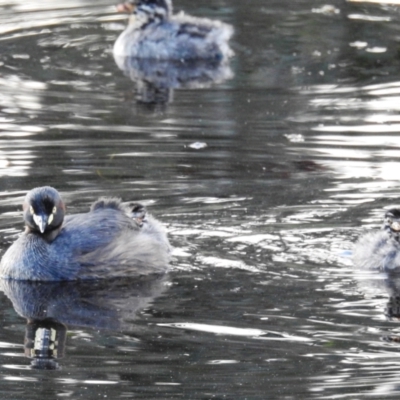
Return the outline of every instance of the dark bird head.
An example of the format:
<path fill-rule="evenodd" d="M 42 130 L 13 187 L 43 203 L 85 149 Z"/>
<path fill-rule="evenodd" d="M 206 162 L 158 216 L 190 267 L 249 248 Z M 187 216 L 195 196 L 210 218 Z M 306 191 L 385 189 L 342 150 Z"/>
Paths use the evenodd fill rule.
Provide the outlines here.
<path fill-rule="evenodd" d="M 150 21 L 161 20 L 167 19 L 172 12 L 172 7 L 171 0 L 130 0 L 126 2 L 117 5 L 117 12 L 131 13 L 145 16 L 146 19 Z"/>
<path fill-rule="evenodd" d="M 146 218 L 147 211 L 146 207 L 141 204 L 137 203 L 132 203 L 134 204 L 130 204 L 131 210 L 131 216 L 137 223 L 140 227 L 144 225 L 142 224 L 147 221 Z"/>
<path fill-rule="evenodd" d="M 392 210 L 388 210 L 385 214 L 384 225 L 384 229 L 388 231 L 396 240 L 399 240 L 400 236 L 400 209 L 390 209 Z"/>
<path fill-rule="evenodd" d="M 27 194 L 23 205 L 24 219 L 26 225 L 27 231 L 37 233 L 46 237 L 52 240 L 55 238 L 62 225 L 65 213 L 65 206 L 58 192 L 54 188 L 46 186 L 33 189 Z"/>

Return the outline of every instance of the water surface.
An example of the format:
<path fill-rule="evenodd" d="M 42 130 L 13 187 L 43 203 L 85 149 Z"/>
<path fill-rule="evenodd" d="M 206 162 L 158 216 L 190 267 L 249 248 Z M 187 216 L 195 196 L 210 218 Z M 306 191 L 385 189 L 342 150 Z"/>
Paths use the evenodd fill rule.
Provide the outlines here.
<path fill-rule="evenodd" d="M 400 130 L 399 106 L 400 86 L 399 30 L 400 8 L 387 3 L 337 1 L 325 4 L 310 1 L 234 2 L 176 2 L 175 9 L 199 16 L 220 19 L 235 26 L 233 45 L 236 55 L 230 65 L 231 71 L 212 82 L 161 89 L 133 79 L 118 68 L 112 56 L 112 45 L 125 23 L 110 3 L 66 0 L 59 6 L 47 1 L 0 1 L 0 197 L 1 249 L 3 253 L 23 228 L 20 204 L 28 188 L 48 184 L 60 189 L 70 212 L 84 212 L 98 196 L 110 194 L 143 202 L 167 227 L 175 250 L 170 275 L 163 281 L 124 284 L 123 288 L 59 289 L 51 294 L 52 304 L 88 305 L 83 316 L 73 309 L 54 308 L 66 325 L 64 356 L 56 360 L 59 367 L 55 372 L 31 369 L 31 360 L 24 355 L 25 317 L 6 288 L 0 298 L 1 391 L 5 397 L 14 399 L 93 398 L 267 398 L 398 398 L 398 363 L 397 283 L 378 275 L 355 275 L 350 256 L 353 243 L 365 231 L 379 228 L 384 208 L 398 203 Z"/>

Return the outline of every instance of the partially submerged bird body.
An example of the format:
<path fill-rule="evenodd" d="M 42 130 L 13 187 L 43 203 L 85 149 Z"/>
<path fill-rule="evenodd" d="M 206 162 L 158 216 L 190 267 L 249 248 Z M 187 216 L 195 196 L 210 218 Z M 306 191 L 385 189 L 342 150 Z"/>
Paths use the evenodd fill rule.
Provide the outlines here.
<path fill-rule="evenodd" d="M 72 215 L 61 218 L 61 225 L 57 225 L 60 220 L 56 214 L 64 206 L 54 196 L 55 189 L 48 187 L 35 189 L 28 194 L 25 203 L 25 212 L 26 230 L 6 252 L 0 264 L 0 275 L 5 278 L 23 280 L 49 281 L 108 278 L 145 275 L 153 273 L 161 273 L 166 271 L 169 258 L 169 243 L 164 229 L 159 222 L 149 215 L 133 212 L 118 199 L 112 198 L 101 199 L 94 203 L 89 213 Z M 42 217 L 32 206 L 31 198 L 38 199 L 48 195 L 51 203 L 55 198 L 53 207 L 55 214 L 47 213 Z M 32 226 L 30 222 L 36 215 L 36 220 L 47 219 L 47 229 L 41 229 L 39 224 Z"/>
<path fill-rule="evenodd" d="M 361 237 L 356 244 L 353 259 L 355 265 L 362 269 L 375 270 L 389 272 L 400 272 L 400 209 L 391 209 L 386 212 L 383 229 L 379 231 L 369 233 Z"/>
<path fill-rule="evenodd" d="M 233 27 L 220 21 L 188 16 L 182 13 L 173 15 L 171 2 L 167 0 L 138 0 L 128 2 L 119 6 L 118 11 L 132 12 L 128 26 L 120 35 L 114 45 L 114 56 L 161 60 L 173 60 L 180 61 L 206 60 L 218 62 L 228 59 L 233 53 L 228 44 L 229 40 L 233 33 Z"/>

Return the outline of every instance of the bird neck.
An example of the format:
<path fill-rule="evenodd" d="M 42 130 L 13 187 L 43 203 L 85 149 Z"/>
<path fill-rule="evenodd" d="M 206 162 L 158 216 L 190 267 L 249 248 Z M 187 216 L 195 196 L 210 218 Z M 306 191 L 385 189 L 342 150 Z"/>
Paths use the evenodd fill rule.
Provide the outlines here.
<path fill-rule="evenodd" d="M 50 243 L 55 240 L 56 236 L 57 237 L 61 230 L 62 226 L 62 224 L 60 224 L 60 225 L 56 227 L 52 227 L 52 229 L 47 229 L 44 233 L 40 233 L 39 231 L 28 226 L 25 226 L 25 233 L 29 234 L 33 234 L 38 236 L 45 240 L 46 242 Z"/>
<path fill-rule="evenodd" d="M 400 232 L 395 232 L 391 230 L 388 230 L 388 232 L 391 238 L 397 242 L 400 243 Z"/>
<path fill-rule="evenodd" d="M 168 10 L 161 9 L 159 10 L 152 10 L 155 12 L 151 12 L 148 10 L 138 10 L 133 14 L 131 16 L 129 20 L 130 23 L 134 23 L 137 26 L 144 27 L 151 24 L 160 24 L 164 22 L 169 19 L 169 14 Z"/>

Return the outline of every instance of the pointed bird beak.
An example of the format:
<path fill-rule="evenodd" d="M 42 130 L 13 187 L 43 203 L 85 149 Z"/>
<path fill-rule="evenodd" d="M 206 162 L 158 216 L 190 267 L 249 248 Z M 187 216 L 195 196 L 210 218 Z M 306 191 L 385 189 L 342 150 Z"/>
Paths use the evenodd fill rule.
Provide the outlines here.
<path fill-rule="evenodd" d="M 33 217 L 33 219 L 39 230 L 42 234 L 44 233 L 48 223 L 48 217 L 46 216 L 38 215 L 34 214 Z"/>
<path fill-rule="evenodd" d="M 116 6 L 117 12 L 124 13 L 133 13 L 131 12 L 135 9 L 135 5 L 131 2 L 124 2 L 126 3 L 121 3 Z"/>

